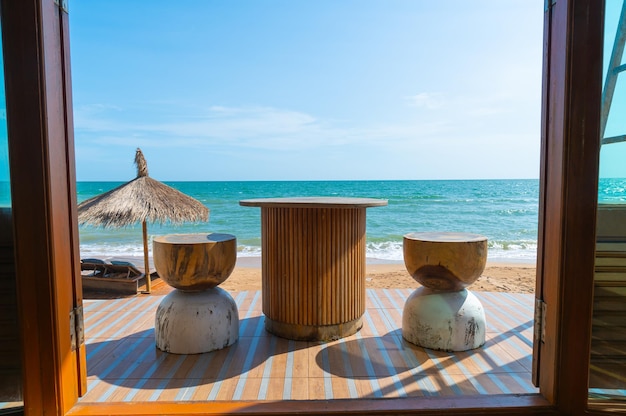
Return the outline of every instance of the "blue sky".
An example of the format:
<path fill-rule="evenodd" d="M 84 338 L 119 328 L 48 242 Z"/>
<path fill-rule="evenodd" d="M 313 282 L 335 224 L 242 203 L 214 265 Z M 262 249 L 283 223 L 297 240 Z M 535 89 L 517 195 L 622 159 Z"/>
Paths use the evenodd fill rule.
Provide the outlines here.
<path fill-rule="evenodd" d="M 125 181 L 135 177 L 134 148 L 141 147 L 148 161 L 151 176 L 159 180 L 265 180 L 535 178 L 539 176 L 543 0 L 470 1 L 382 0 L 245 0 L 123 1 L 70 1 L 70 31 L 77 174 L 78 181 Z"/>

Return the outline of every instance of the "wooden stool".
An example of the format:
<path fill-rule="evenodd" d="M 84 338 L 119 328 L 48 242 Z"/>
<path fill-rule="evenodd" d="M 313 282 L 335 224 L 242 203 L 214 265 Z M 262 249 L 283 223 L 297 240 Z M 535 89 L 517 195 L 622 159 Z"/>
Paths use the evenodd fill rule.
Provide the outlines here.
<path fill-rule="evenodd" d="M 481 302 L 465 288 L 475 282 L 480 276 L 486 264 L 487 254 L 487 238 L 477 234 L 442 232 L 428 232 L 426 233 L 411 233 L 404 236 L 403 247 L 405 267 L 414 279 L 425 287 L 419 288 L 411 294 L 405 303 L 402 320 L 402 335 L 407 341 L 426 348 L 449 351 L 462 351 L 479 347 L 484 344 L 486 323 L 484 311 Z"/>
<path fill-rule="evenodd" d="M 153 240 L 153 251 L 155 267 L 160 277 L 175 289 L 162 300 L 157 310 L 155 320 L 155 330 L 156 346 L 163 351 L 179 354 L 189 354 L 202 353 L 224 348 L 238 341 L 239 323 L 238 311 L 235 301 L 229 293 L 217 287 L 230 276 L 236 264 L 236 239 L 234 235 L 213 233 L 209 234 L 182 234 L 157 237 Z"/>

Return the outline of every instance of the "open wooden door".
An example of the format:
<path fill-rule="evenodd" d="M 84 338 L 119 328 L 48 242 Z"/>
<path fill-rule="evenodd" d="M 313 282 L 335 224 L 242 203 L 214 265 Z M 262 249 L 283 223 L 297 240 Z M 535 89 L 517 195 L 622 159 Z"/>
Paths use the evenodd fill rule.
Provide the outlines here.
<path fill-rule="evenodd" d="M 537 274 L 533 378 L 546 399 L 558 404 L 559 410 L 565 414 L 577 414 L 587 407 L 587 384 L 591 329 L 591 320 L 594 267 L 598 157 L 600 145 L 600 116 L 604 2 L 600 0 L 546 0 L 546 22 L 544 36 L 544 79 L 543 86 L 541 180 L 538 266 Z"/>
<path fill-rule="evenodd" d="M 0 5 L 4 53 L 11 194 L 15 243 L 15 271 L 17 283 L 18 311 L 21 330 L 25 412 L 32 414 L 55 414 L 68 412 L 86 388 L 86 357 L 82 334 L 82 293 L 78 255 L 74 150 L 67 16 L 65 1 L 47 0 L 27 0 L 13 1 L 1 0 Z"/>
<path fill-rule="evenodd" d="M 600 156 L 599 171 L 589 173 L 597 176 L 599 181 L 594 286 L 594 295 L 589 380 L 589 408 L 598 411 L 625 410 L 626 381 L 626 121 L 623 116 L 626 103 L 626 57 L 624 53 L 626 46 L 626 0 L 606 0 L 604 34 L 605 41 L 603 50 L 606 64 L 604 75 L 601 126 L 602 145 L 599 150 Z"/>

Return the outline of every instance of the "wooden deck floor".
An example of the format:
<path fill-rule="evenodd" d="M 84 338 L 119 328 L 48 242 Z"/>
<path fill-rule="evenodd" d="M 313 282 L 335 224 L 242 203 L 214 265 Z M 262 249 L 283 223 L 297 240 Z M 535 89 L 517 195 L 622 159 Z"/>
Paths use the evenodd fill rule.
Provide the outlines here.
<path fill-rule="evenodd" d="M 487 342 L 483 347 L 467 352 L 447 353 L 419 348 L 403 340 L 401 334 L 401 314 L 404 303 L 412 289 L 367 290 L 367 307 L 363 329 L 354 336 L 327 343 L 291 341 L 273 336 L 264 330 L 260 291 L 231 293 L 238 306 L 240 317 L 240 339 L 236 344 L 224 350 L 198 355 L 178 355 L 163 353 L 154 347 L 154 319 L 156 308 L 164 296 L 140 295 L 131 298 L 86 300 L 84 304 L 87 348 L 88 392 L 79 402 L 202 401 L 253 401 L 361 398 L 366 399 L 435 396 L 463 396 L 538 393 L 531 382 L 533 295 L 520 294 L 473 292 L 481 301 L 487 314 Z M 624 390 L 593 389 L 590 396 L 602 400 L 624 396 Z M 1 402 L 0 411 L 20 406 L 22 402 Z"/>
<path fill-rule="evenodd" d="M 531 383 L 533 295 L 475 292 L 483 304 L 487 315 L 487 343 L 479 349 L 458 353 L 438 352 L 417 347 L 403 340 L 401 333 L 401 314 L 405 299 L 410 295 L 411 289 L 367 290 L 367 308 L 362 330 L 355 335 L 333 342 L 296 342 L 276 337 L 264 331 L 264 320 L 261 308 L 261 293 L 257 291 L 232 293 L 240 313 L 240 339 L 235 345 L 220 351 L 195 355 L 179 355 L 164 353 L 154 347 L 154 313 L 163 296 L 144 296 L 122 299 L 84 301 L 88 373 L 88 392 L 80 401 L 84 403 L 91 402 L 242 400 L 287 400 L 408 397 L 532 393 L 538 392 Z"/>

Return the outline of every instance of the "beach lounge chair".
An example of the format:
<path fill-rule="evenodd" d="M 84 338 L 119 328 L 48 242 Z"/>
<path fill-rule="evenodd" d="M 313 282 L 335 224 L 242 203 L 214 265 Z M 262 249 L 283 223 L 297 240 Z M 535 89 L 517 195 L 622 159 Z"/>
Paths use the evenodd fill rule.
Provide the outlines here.
<path fill-rule="evenodd" d="M 133 263 L 126 261 L 115 260 L 111 260 L 107 267 L 107 277 L 113 277 L 108 274 L 113 274 L 115 275 L 120 274 L 124 274 L 126 278 L 131 278 L 143 275 L 143 274 Z"/>
<path fill-rule="evenodd" d="M 83 293 L 88 299 L 90 293 L 104 293 L 110 295 L 134 295 L 138 293 L 139 284 L 144 275 L 133 263 L 127 261 L 115 260 L 108 261 L 99 259 L 90 258 L 81 260 L 82 281 Z"/>
<path fill-rule="evenodd" d="M 102 259 L 92 258 L 87 258 L 85 259 L 81 259 L 81 272 L 87 272 L 87 274 L 83 274 L 83 276 L 89 276 L 94 277 L 103 276 L 107 273 L 107 269 L 108 263 Z"/>

